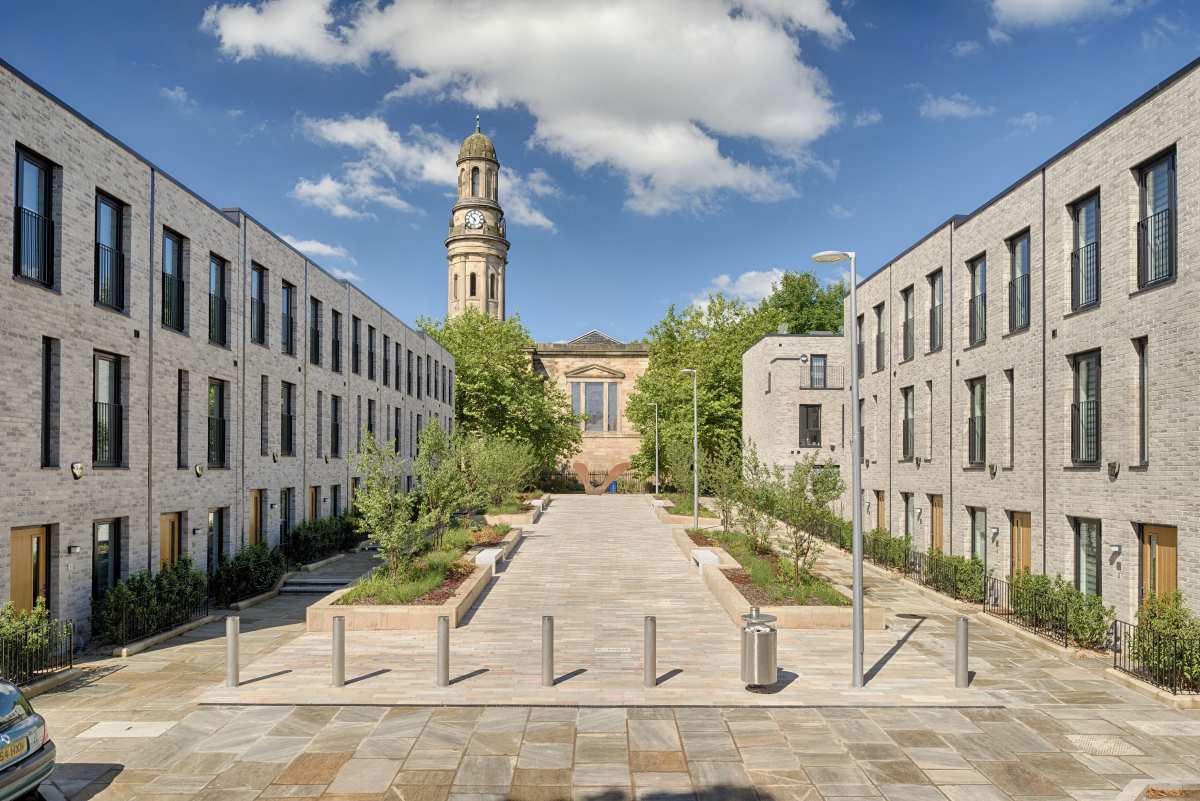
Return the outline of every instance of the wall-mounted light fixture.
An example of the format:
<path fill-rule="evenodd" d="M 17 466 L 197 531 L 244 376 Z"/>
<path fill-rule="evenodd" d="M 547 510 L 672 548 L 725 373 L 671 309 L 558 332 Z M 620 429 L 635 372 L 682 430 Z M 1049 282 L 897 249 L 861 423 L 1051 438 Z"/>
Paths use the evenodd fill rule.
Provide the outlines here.
<path fill-rule="evenodd" d="M 1107 462 L 1107 467 L 1109 478 L 1114 480 L 1118 477 L 1120 470 L 1120 463 L 1116 461 Z"/>
<path fill-rule="evenodd" d="M 991 527 L 991 534 L 994 539 L 998 539 L 999 533 L 999 527 Z"/>
<path fill-rule="evenodd" d="M 995 463 L 990 463 L 988 466 L 988 471 L 991 478 L 994 479 L 997 473 L 997 467 Z"/>
<path fill-rule="evenodd" d="M 272 452 L 271 457 L 273 462 L 277 462 L 278 460 L 278 453 L 276 452 Z"/>
<path fill-rule="evenodd" d="M 919 455 L 914 457 L 914 461 L 915 467 L 919 469 L 922 463 L 922 459 Z"/>
<path fill-rule="evenodd" d="M 923 509 L 919 507 L 916 510 L 916 517 L 918 524 L 922 520 L 923 514 Z"/>
<path fill-rule="evenodd" d="M 202 530 L 198 527 L 196 527 L 192 529 L 192 535 L 195 536 L 199 536 Z"/>
<path fill-rule="evenodd" d="M 201 477 L 204 473 L 204 466 L 201 464 L 195 464 L 194 471 L 197 478 Z"/>
<path fill-rule="evenodd" d="M 79 545 L 68 545 L 67 549 L 67 553 L 72 555 L 80 553 L 81 549 Z"/>
<path fill-rule="evenodd" d="M 1118 556 L 1121 554 L 1122 548 L 1121 544 L 1114 543 L 1110 545 L 1110 550 L 1113 556 Z"/>
<path fill-rule="evenodd" d="M 73 478 L 77 480 L 81 479 L 84 471 L 84 467 L 82 462 L 73 462 L 70 466 L 70 470 Z"/>

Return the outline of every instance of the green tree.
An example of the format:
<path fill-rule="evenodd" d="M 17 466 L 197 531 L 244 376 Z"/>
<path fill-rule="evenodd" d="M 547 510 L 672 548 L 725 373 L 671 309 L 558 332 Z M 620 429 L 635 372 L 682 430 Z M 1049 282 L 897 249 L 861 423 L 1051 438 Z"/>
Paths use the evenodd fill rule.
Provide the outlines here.
<path fill-rule="evenodd" d="M 393 448 L 379 448 L 372 434 L 368 432 L 364 438 L 362 451 L 357 460 L 358 469 L 363 475 L 363 480 L 353 500 L 355 509 L 354 524 L 359 533 L 378 542 L 380 552 L 391 571 L 397 569 L 426 546 L 426 530 L 414 518 L 413 503 L 417 497 L 404 494 L 401 490 L 402 465 Z"/>
<path fill-rule="evenodd" d="M 529 350 L 535 344 L 518 318 L 497 320 L 474 310 L 469 310 L 460 316 L 439 321 L 423 319 L 419 323 L 422 329 L 446 348 L 455 359 L 454 403 L 457 430 L 526 444 L 535 456 L 539 469 L 549 469 L 569 459 L 579 450 L 581 435 L 578 419 L 571 414 L 569 399 L 562 389 L 533 372 Z"/>
<path fill-rule="evenodd" d="M 813 272 L 787 272 L 773 288 L 772 294 L 766 298 L 757 312 L 771 317 L 776 326 L 783 325 L 791 333 L 803 334 L 818 331 L 838 332 L 843 326 L 843 303 L 846 293 L 846 286 L 840 281 L 823 286 Z"/>
<path fill-rule="evenodd" d="M 792 576 L 800 580 L 807 579 L 821 551 L 821 543 L 815 534 L 827 519 L 832 502 L 842 494 L 844 484 L 832 463 L 818 463 L 815 453 L 795 465 L 790 472 L 776 465 L 769 491 L 773 498 L 774 516 L 783 524 L 784 533 L 780 540 L 781 552 L 790 564 Z"/>
<path fill-rule="evenodd" d="M 441 536 L 449 525 L 455 513 L 461 511 L 469 502 L 468 484 L 454 450 L 453 442 L 439 424 L 431 423 L 420 432 L 418 453 L 413 463 L 414 481 L 419 491 L 417 523 L 440 546 Z"/>
<path fill-rule="evenodd" d="M 758 457 L 756 445 L 750 441 L 742 452 L 742 476 L 736 496 L 738 524 L 750 540 L 753 547 L 760 552 L 769 551 L 769 541 L 773 523 L 775 495 L 771 491 L 772 474 L 770 468 Z"/>
<path fill-rule="evenodd" d="M 470 487 L 470 493 L 475 504 L 484 507 L 502 504 L 530 485 L 536 477 L 539 465 L 532 448 L 526 443 L 495 436 L 486 436 L 475 434 L 461 435 L 457 445 L 461 458 L 464 475 Z"/>
<path fill-rule="evenodd" d="M 742 485 L 743 474 L 741 450 L 736 441 L 724 440 L 703 455 L 702 462 L 707 484 L 711 489 L 724 532 L 728 532 L 732 526 Z"/>

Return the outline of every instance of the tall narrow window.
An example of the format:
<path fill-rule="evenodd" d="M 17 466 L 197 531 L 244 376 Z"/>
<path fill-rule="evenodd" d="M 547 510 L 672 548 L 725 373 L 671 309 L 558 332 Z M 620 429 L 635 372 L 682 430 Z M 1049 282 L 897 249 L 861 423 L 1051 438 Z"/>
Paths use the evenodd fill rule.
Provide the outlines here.
<path fill-rule="evenodd" d="M 581 394 L 582 386 L 582 382 L 571 382 L 571 390 L 572 416 L 579 416 L 582 412 Z"/>
<path fill-rule="evenodd" d="M 427 353 L 425 357 L 426 379 L 426 395 L 430 397 L 432 396 L 432 356 Z"/>
<path fill-rule="evenodd" d="M 226 287 L 226 280 L 227 270 L 225 261 L 214 254 L 210 254 L 209 275 L 209 342 L 224 347 L 228 345 L 228 325 Z"/>
<path fill-rule="evenodd" d="M 323 345 L 322 338 L 322 302 L 314 297 L 310 297 L 309 314 L 309 338 L 310 362 L 314 365 L 321 365 Z"/>
<path fill-rule="evenodd" d="M 969 302 L 969 345 L 981 344 L 986 338 L 987 265 L 985 256 L 980 256 L 968 262 L 971 295 Z"/>
<path fill-rule="evenodd" d="M 330 399 L 330 454 L 332 458 L 341 458 L 341 415 L 342 400 L 340 396 L 332 395 Z"/>
<path fill-rule="evenodd" d="M 416 397 L 419 401 L 422 397 L 423 388 L 422 390 L 423 380 L 422 373 L 423 363 L 423 359 L 418 353 L 416 360 Z"/>
<path fill-rule="evenodd" d="M 398 454 L 400 452 L 400 448 L 402 433 L 402 412 L 401 407 L 397 406 L 393 409 L 393 451 Z"/>
<path fill-rule="evenodd" d="M 59 467 L 59 462 L 61 385 L 60 380 L 60 341 L 49 337 L 42 337 L 41 380 L 41 467 Z"/>
<path fill-rule="evenodd" d="M 584 412 L 586 416 L 584 431 L 595 432 L 603 431 L 603 384 L 599 382 L 585 382 L 584 387 Z"/>
<path fill-rule="evenodd" d="M 114 519 L 97 521 L 93 525 L 92 572 L 92 592 L 94 598 L 100 598 L 120 580 L 119 558 L 120 520 Z"/>
<path fill-rule="evenodd" d="M 376 329 L 372 326 L 368 326 L 368 347 L 367 362 L 368 380 L 376 380 Z"/>
<path fill-rule="evenodd" d="M 207 542 L 207 556 L 206 569 L 207 575 L 211 578 L 225 558 L 226 548 L 226 521 L 228 514 L 228 508 L 215 508 L 208 511 Z"/>
<path fill-rule="evenodd" d="M 409 397 L 413 395 L 413 354 L 412 350 L 406 350 L 406 393 Z"/>
<path fill-rule="evenodd" d="M 915 354 L 915 334 L 914 301 L 913 287 L 911 286 L 901 291 L 901 296 L 903 308 L 903 328 L 902 357 L 905 361 L 913 359 Z"/>
<path fill-rule="evenodd" d="M 1009 307 L 1009 331 L 1014 332 L 1028 328 L 1030 323 L 1030 237 L 1027 231 L 1009 240 L 1008 244 L 1010 253 L 1010 275 L 1008 303 Z"/>
<path fill-rule="evenodd" d="M 440 370 L 440 364 L 436 359 L 433 363 L 432 376 L 433 389 L 432 396 L 434 400 L 441 400 L 440 390 L 439 376 Z"/>
<path fill-rule="evenodd" d="M 318 389 L 316 397 L 316 438 L 317 456 L 319 460 L 324 457 L 324 393 Z"/>
<path fill-rule="evenodd" d="M 280 529 L 281 541 L 291 532 L 293 521 L 294 488 L 289 487 L 280 489 L 280 498 L 279 502 L 280 514 Z"/>
<path fill-rule="evenodd" d="M 1084 594 L 1095 595 L 1102 595 L 1101 576 L 1101 522 L 1095 519 L 1074 518 L 1075 550 L 1075 587 Z"/>
<path fill-rule="evenodd" d="M 179 235 L 164 229 L 162 241 L 162 323 L 165 327 L 182 332 L 185 326 L 184 314 L 185 283 L 183 253 L 183 240 Z"/>
<path fill-rule="evenodd" d="M 256 344 L 265 345 L 267 328 L 267 307 L 266 302 L 267 278 L 266 269 L 254 263 L 251 270 L 250 293 L 251 316 L 250 335 L 251 341 Z"/>
<path fill-rule="evenodd" d="M 284 456 L 294 456 L 294 435 L 295 413 L 294 405 L 295 397 L 295 385 L 288 382 L 281 382 L 281 432 L 280 453 Z"/>
<path fill-rule="evenodd" d="M 52 171 L 49 163 L 27 151 L 18 148 L 16 171 L 17 184 L 16 193 L 17 205 L 14 222 L 14 274 L 37 282 L 49 287 L 54 286 L 54 236 L 52 214 Z"/>
<path fill-rule="evenodd" d="M 903 513 L 903 534 L 906 539 L 911 538 L 915 530 L 914 511 L 913 497 L 911 493 L 902 493 Z"/>
<path fill-rule="evenodd" d="M 1141 218 L 1138 224 L 1138 287 L 1142 288 L 1172 278 L 1175 272 L 1175 153 L 1171 153 L 1143 167 L 1140 171 L 1140 196 Z"/>
<path fill-rule="evenodd" d="M 480 171 L 478 167 L 472 167 L 470 175 L 471 185 L 471 195 L 477 198 L 480 194 Z"/>
<path fill-rule="evenodd" d="M 968 429 L 968 463 L 972 466 L 983 466 L 986 456 L 986 379 L 981 377 L 968 381 L 969 408 Z"/>
<path fill-rule="evenodd" d="M 1074 372 L 1074 401 L 1072 405 L 1072 462 L 1079 464 L 1096 464 L 1099 460 L 1100 433 L 1100 351 L 1092 351 L 1072 357 Z"/>
<path fill-rule="evenodd" d="M 799 448 L 821 448 L 821 406 L 817 404 L 801 404 L 799 408 Z"/>
<path fill-rule="evenodd" d="M 369 398 L 367 406 L 367 430 L 370 437 L 374 442 L 376 430 L 376 401 Z"/>
<path fill-rule="evenodd" d="M 93 461 L 97 466 L 106 467 L 122 466 L 123 461 L 123 438 L 122 375 L 120 358 L 109 354 L 96 353 L 94 357 L 93 449 Z"/>
<path fill-rule="evenodd" d="M 352 316 L 351 331 L 351 369 L 354 374 L 361 374 L 360 356 L 361 344 L 361 321 L 356 316 Z"/>
<path fill-rule="evenodd" d="M 1134 341 L 1138 359 L 1138 420 L 1139 464 L 1144 465 L 1149 463 L 1150 447 L 1149 373 L 1148 337 L 1142 337 Z"/>
<path fill-rule="evenodd" d="M 333 371 L 338 373 L 342 372 L 342 316 L 337 310 L 331 310 L 331 366 Z"/>
<path fill-rule="evenodd" d="M 175 379 L 175 467 L 184 470 L 193 466 L 188 462 L 187 439 L 187 428 L 188 394 L 188 377 L 186 369 L 181 369 Z"/>
<path fill-rule="evenodd" d="M 340 517 L 342 513 L 341 500 L 341 484 L 334 484 L 330 486 L 330 495 L 331 513 L 333 517 Z"/>
<path fill-rule="evenodd" d="M 394 387 L 397 392 L 402 392 L 402 352 L 403 350 L 399 341 L 395 342 L 394 359 Z"/>
<path fill-rule="evenodd" d="M 282 352 L 289 355 L 295 355 L 295 287 L 285 280 L 282 284 L 281 299 L 281 322 Z"/>
<path fill-rule="evenodd" d="M 1092 306 L 1099 302 L 1100 274 L 1101 259 L 1099 238 L 1100 232 L 1100 194 L 1095 193 L 1075 204 L 1072 208 L 1073 232 L 1072 271 L 1071 278 L 1072 298 L 1071 309 L 1076 310 Z"/>
<path fill-rule="evenodd" d="M 94 299 L 97 304 L 117 310 L 123 310 L 125 306 L 124 278 L 125 262 L 122 244 L 123 230 L 123 205 L 106 195 L 97 192 L 96 199 L 96 229 L 94 291 Z"/>
<path fill-rule="evenodd" d="M 810 356 L 809 379 L 809 386 L 814 389 L 823 389 L 828 386 L 827 363 L 827 356 L 824 354 L 813 354 Z"/>
<path fill-rule="evenodd" d="M 260 381 L 260 455 L 265 456 L 269 455 L 269 399 L 270 395 L 269 384 L 269 377 L 266 375 L 262 375 Z"/>
<path fill-rule="evenodd" d="M 1009 369 L 1004 371 L 1006 382 L 1007 400 L 1006 440 L 1007 444 L 1006 453 L 1006 467 L 1015 467 L 1015 391 L 1014 370 Z"/>
<path fill-rule="evenodd" d="M 914 388 L 910 386 L 901 389 L 903 410 L 902 429 L 902 460 L 911 461 L 914 456 L 915 434 L 915 411 Z"/>
<path fill-rule="evenodd" d="M 859 315 L 856 324 L 856 349 L 857 371 L 859 378 L 863 378 L 865 374 L 865 320 L 864 315 Z"/>
<path fill-rule="evenodd" d="M 476 297 L 477 293 L 477 279 L 476 275 L 473 271 L 469 276 L 469 297 Z"/>
<path fill-rule="evenodd" d="M 210 378 L 208 389 L 208 466 L 214 468 L 228 467 L 227 448 L 227 421 L 226 417 L 227 397 L 227 386 L 225 381 Z"/>
<path fill-rule="evenodd" d="M 876 328 L 875 345 L 875 371 L 883 370 L 886 366 L 886 334 L 884 326 L 884 316 L 885 306 L 881 303 L 874 308 Z"/>
<path fill-rule="evenodd" d="M 363 440 L 362 431 L 362 396 L 357 394 L 356 399 L 356 449 L 357 453 L 361 453 Z"/>
<path fill-rule="evenodd" d="M 390 352 L 391 350 L 390 339 L 386 334 L 383 335 L 382 350 L 382 382 L 385 387 L 390 385 Z"/>
<path fill-rule="evenodd" d="M 930 290 L 929 329 L 929 338 L 928 347 L 930 352 L 941 351 L 943 339 L 943 305 L 944 291 L 942 270 L 937 270 L 929 276 Z"/>
<path fill-rule="evenodd" d="M 986 576 L 987 554 L 987 522 L 985 509 L 972 507 L 968 509 L 971 522 L 971 558 L 979 560 L 984 563 Z"/>

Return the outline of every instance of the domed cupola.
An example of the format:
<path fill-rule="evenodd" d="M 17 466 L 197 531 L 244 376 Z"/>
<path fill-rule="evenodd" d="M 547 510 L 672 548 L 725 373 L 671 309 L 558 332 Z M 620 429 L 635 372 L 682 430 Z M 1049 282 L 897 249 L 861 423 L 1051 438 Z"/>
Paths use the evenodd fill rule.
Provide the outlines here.
<path fill-rule="evenodd" d="M 479 115 L 476 115 L 476 127 L 474 132 L 464 139 L 458 155 L 458 162 L 469 159 L 483 159 L 498 163 L 495 148 L 489 137 L 480 131 Z"/>

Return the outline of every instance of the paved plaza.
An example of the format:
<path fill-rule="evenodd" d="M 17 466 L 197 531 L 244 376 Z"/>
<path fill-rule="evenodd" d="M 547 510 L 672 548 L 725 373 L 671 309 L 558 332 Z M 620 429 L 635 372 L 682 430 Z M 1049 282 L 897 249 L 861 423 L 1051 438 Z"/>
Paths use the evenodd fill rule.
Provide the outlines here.
<path fill-rule="evenodd" d="M 867 599 L 889 609 L 889 631 L 868 633 L 868 688 L 847 689 L 848 632 L 783 632 L 780 661 L 788 685 L 774 694 L 748 694 L 736 681 L 737 631 L 670 540 L 670 530 L 653 516 L 644 497 L 559 497 L 465 625 L 453 632 L 452 688 L 433 688 L 432 635 L 352 634 L 347 689 L 328 688 L 327 637 L 304 633 L 303 611 L 312 596 L 281 596 L 242 613 L 243 687 L 224 696 L 222 624 L 216 622 L 127 660 L 103 659 L 86 665 L 86 677 L 36 699 L 60 751 L 60 765 L 46 799 L 394 799 L 726 799 L 1077 799 L 1114 799 L 1131 779 L 1200 777 L 1200 714 L 1175 711 L 1104 676 L 1105 660 L 1066 657 L 977 619 L 972 628 L 973 688 L 957 693 L 949 686 L 953 620 L 964 610 L 886 574 L 868 570 Z M 537 688 L 540 616 L 555 614 L 559 636 L 558 687 Z M 659 687 L 641 689 L 641 618 L 648 613 L 659 617 Z M 850 567 L 843 554 L 831 551 L 822 559 L 821 571 L 843 581 Z M 344 573 L 368 568 L 368 557 L 356 554 L 326 568 Z"/>

